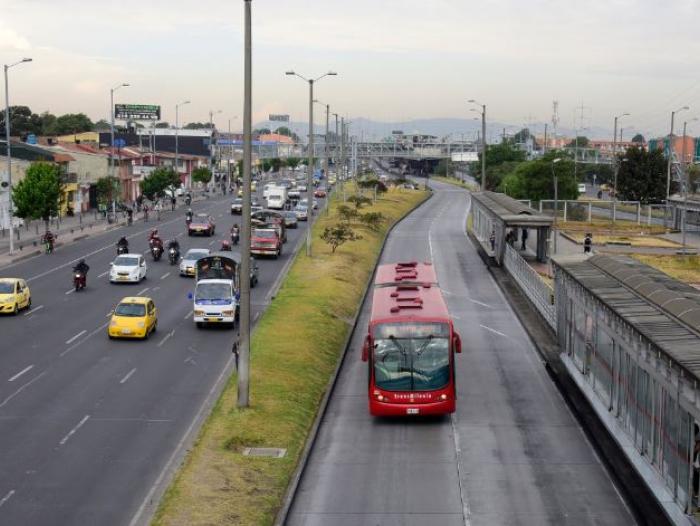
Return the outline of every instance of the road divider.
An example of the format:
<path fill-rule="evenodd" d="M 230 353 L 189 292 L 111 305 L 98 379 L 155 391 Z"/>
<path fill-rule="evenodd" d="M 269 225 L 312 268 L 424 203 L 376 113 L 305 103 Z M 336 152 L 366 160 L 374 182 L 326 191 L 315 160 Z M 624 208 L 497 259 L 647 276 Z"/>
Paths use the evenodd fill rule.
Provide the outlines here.
<path fill-rule="evenodd" d="M 339 247 L 334 253 L 320 238 L 324 228 L 338 223 L 338 196 L 333 197 L 328 215 L 319 215 L 313 227 L 313 258 L 308 258 L 302 250 L 297 254 L 279 291 L 259 320 L 251 340 L 251 407 L 242 411 L 236 408 L 237 379 L 234 373 L 210 415 L 174 482 L 168 490 L 154 519 L 154 525 L 189 523 L 194 516 L 198 523 L 223 524 L 233 516 L 240 525 L 270 524 L 280 507 L 285 491 L 305 447 L 307 436 L 318 411 L 320 402 L 336 369 L 357 312 L 389 228 L 428 197 L 426 192 L 401 189 L 393 189 L 379 197 L 375 204 L 363 208 L 361 212 L 381 212 L 386 220 L 374 230 L 353 222 L 352 227 L 363 239 Z M 286 457 L 271 459 L 252 459 L 242 454 L 246 447 L 273 447 L 287 449 Z M 226 494 L 221 492 L 221 484 L 226 484 Z"/>

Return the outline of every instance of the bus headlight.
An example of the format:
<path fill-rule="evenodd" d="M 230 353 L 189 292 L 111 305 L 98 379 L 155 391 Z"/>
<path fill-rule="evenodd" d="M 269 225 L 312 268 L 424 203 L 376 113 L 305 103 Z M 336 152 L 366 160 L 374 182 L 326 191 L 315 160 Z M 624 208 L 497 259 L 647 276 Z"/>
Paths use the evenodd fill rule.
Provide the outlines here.
<path fill-rule="evenodd" d="M 204 311 L 200 310 L 195 310 L 194 312 L 194 316 L 202 316 L 204 313 Z"/>
<path fill-rule="evenodd" d="M 447 400 L 448 397 L 447 394 L 443 394 L 445 393 L 441 394 L 439 398 L 443 401 Z"/>
<path fill-rule="evenodd" d="M 233 310 L 224 310 L 226 311 L 222 311 L 222 315 L 225 316 L 233 316 Z"/>

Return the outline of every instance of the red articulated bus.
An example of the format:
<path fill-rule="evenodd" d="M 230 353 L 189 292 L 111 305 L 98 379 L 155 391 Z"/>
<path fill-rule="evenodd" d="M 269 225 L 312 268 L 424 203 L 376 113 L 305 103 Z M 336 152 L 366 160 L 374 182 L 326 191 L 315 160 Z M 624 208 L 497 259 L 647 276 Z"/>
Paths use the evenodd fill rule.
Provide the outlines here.
<path fill-rule="evenodd" d="M 454 413 L 456 401 L 454 353 L 461 353 L 461 339 L 455 331 L 436 279 L 434 268 L 430 263 L 410 262 L 382 265 L 376 271 L 371 316 L 361 358 L 369 363 L 369 411 L 374 416 L 433 415 Z"/>

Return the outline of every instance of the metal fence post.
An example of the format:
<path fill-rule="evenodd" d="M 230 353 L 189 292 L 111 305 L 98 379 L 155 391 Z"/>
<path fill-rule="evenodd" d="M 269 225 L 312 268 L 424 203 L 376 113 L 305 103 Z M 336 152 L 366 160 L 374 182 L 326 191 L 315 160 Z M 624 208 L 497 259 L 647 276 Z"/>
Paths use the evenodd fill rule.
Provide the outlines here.
<path fill-rule="evenodd" d="M 638 202 L 637 205 L 637 224 L 641 224 L 641 202 Z"/>
<path fill-rule="evenodd" d="M 567 221 L 568 211 L 568 201 L 564 201 L 564 215 L 563 219 L 565 223 Z"/>
<path fill-rule="evenodd" d="M 591 223 L 592 223 L 592 204 L 590 201 L 588 204 L 588 222 Z"/>

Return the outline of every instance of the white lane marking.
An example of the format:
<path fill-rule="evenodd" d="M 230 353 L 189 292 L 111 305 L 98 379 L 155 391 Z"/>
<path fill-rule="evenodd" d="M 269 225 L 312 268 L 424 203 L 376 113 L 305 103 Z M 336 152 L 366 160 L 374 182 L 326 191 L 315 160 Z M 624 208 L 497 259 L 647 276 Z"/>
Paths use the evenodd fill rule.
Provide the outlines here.
<path fill-rule="evenodd" d="M 85 424 L 90 417 L 90 415 L 85 415 L 77 425 L 69 431 L 67 435 L 63 437 L 59 443 L 59 445 L 64 445 L 79 429 L 81 427 Z"/>
<path fill-rule="evenodd" d="M 509 336 L 501 332 L 487 326 L 483 325 L 480 324 L 480 327 L 486 330 L 496 334 L 500 335 L 504 337 L 509 338 Z"/>
<path fill-rule="evenodd" d="M 118 383 L 123 384 L 135 373 L 137 369 L 135 368 L 134 368 L 126 374 L 120 381 L 120 382 Z"/>
<path fill-rule="evenodd" d="M 172 273 L 168 272 L 166 273 L 162 276 L 161 277 L 160 279 L 163 280 L 167 278 Z"/>
<path fill-rule="evenodd" d="M 213 245 L 214 244 L 216 240 L 213 240 L 209 242 L 209 246 Z"/>
<path fill-rule="evenodd" d="M 102 273 L 97 276 L 99 278 L 106 276 L 108 273 L 109 275 L 109 271 L 109 270 Z"/>
<path fill-rule="evenodd" d="M 72 289 L 71 289 L 65 292 L 66 295 L 68 295 L 76 291 L 75 290 L 74 288 Z"/>
<path fill-rule="evenodd" d="M 453 439 L 454 446 L 455 450 L 457 471 L 459 488 L 460 488 L 460 495 L 462 503 L 462 509 L 464 525 L 469 526 L 471 525 L 470 518 L 471 513 L 470 511 L 468 498 L 465 487 L 462 483 L 462 470 L 461 461 L 462 453 L 459 435 L 457 429 L 457 418 L 454 413 L 450 415 Z"/>
<path fill-rule="evenodd" d="M 26 316 L 24 317 L 29 316 L 40 310 L 44 308 L 44 305 L 40 305 L 36 307 L 31 309 L 23 315 Z"/>
<path fill-rule="evenodd" d="M 192 310 L 187 314 L 186 314 L 184 318 L 185 320 L 189 318 L 193 315 L 193 311 Z"/>
<path fill-rule="evenodd" d="M 179 237 L 183 235 L 183 232 L 181 232 L 175 235 L 177 236 L 174 237 Z"/>
<path fill-rule="evenodd" d="M 150 289 L 148 288 L 150 287 L 147 287 L 145 288 L 136 294 L 136 296 L 140 296 L 141 295 Z"/>
<path fill-rule="evenodd" d="M 46 374 L 46 372 L 43 372 L 28 382 L 24 384 L 13 393 L 3 400 L 0 404 L 0 409 L 4 406 L 16 396 L 21 393 L 24 389 L 28 387 L 33 383 Z"/>
<path fill-rule="evenodd" d="M 87 332 L 86 330 L 83 330 L 65 342 L 67 343 L 65 344 L 69 345 L 81 336 Z"/>
<path fill-rule="evenodd" d="M 16 374 L 7 380 L 10 382 L 14 381 L 29 371 L 35 366 L 33 365 L 29 365 L 21 371 Z"/>
<path fill-rule="evenodd" d="M 15 493 L 15 489 L 11 490 L 1 499 L 0 500 L 0 507 L 2 507 Z"/>
<path fill-rule="evenodd" d="M 110 322 L 106 322 L 83 338 L 83 339 L 72 345 L 60 354 L 59 356 L 62 357 L 76 348 L 80 345 L 85 341 L 101 330 L 102 330 L 108 326 Z"/>
<path fill-rule="evenodd" d="M 161 347 L 166 341 L 174 335 L 175 331 L 176 330 L 172 330 L 172 331 L 165 335 L 165 336 L 157 345 L 157 347 Z"/>
<path fill-rule="evenodd" d="M 261 313 L 262 312 L 257 312 L 254 317 L 254 320 L 252 321 L 256 322 L 259 317 Z"/>
<path fill-rule="evenodd" d="M 105 317 L 108 318 L 112 316 L 113 315 L 113 311 L 110 311 L 110 313 L 109 311 Z"/>
<path fill-rule="evenodd" d="M 474 303 L 488 308 L 493 308 L 492 306 L 487 304 L 470 298 L 469 300 Z"/>

